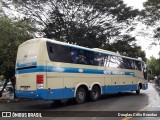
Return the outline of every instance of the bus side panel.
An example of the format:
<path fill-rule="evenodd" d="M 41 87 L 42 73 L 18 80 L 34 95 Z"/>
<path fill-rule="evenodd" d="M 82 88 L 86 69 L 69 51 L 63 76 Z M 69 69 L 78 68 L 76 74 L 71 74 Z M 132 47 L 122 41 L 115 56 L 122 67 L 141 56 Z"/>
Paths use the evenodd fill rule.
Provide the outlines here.
<path fill-rule="evenodd" d="M 75 87 L 73 87 L 73 83 L 76 78 L 75 77 L 71 77 L 67 76 L 69 77 L 64 77 L 64 98 L 73 98 L 74 96 Z"/>
<path fill-rule="evenodd" d="M 77 88 L 81 86 L 81 85 L 85 85 L 88 89 L 90 91 L 95 84 L 100 86 L 102 95 L 104 92 L 104 87 L 103 89 L 104 83 L 104 79 L 105 79 L 103 75 L 97 75 L 99 74 L 95 75 L 81 74 L 77 74 L 77 76 L 74 81 L 75 93 L 76 95 L 76 92 Z"/>
<path fill-rule="evenodd" d="M 134 75 L 107 75 L 106 79 L 105 80 L 105 86 L 103 87 L 104 91 L 104 93 L 115 93 L 119 92 L 132 91 L 136 91 L 137 89 L 138 80 L 139 82 L 141 79 L 137 77 L 133 74 Z M 133 71 L 129 71 L 125 73 L 131 72 L 135 72 Z M 141 71 L 138 72 L 141 73 Z"/>
<path fill-rule="evenodd" d="M 47 77 L 47 82 L 46 80 L 47 84 L 47 88 L 46 88 L 49 92 L 48 97 L 47 95 L 47 99 L 62 99 L 64 95 L 63 82 L 63 77 L 48 76 Z"/>

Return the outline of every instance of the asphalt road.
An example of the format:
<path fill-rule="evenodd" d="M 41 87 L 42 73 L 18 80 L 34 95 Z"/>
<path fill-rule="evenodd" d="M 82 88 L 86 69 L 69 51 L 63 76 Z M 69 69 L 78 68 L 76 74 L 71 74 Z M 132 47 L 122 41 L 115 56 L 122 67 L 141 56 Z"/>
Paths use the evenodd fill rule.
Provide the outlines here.
<path fill-rule="evenodd" d="M 72 111 L 73 115 L 78 111 L 81 111 L 87 114 L 90 114 L 86 112 L 88 111 L 100 111 L 98 112 L 107 111 L 118 111 L 121 115 L 121 111 L 126 111 L 126 113 L 130 112 L 131 110 L 131 114 L 134 110 L 134 112 L 139 114 L 144 111 L 160 111 L 160 98 L 158 93 L 154 88 L 152 83 L 149 83 L 149 89 L 147 90 L 143 90 L 142 89 L 141 94 L 137 95 L 136 94 L 135 92 L 129 92 L 118 94 L 113 94 L 102 96 L 102 97 L 99 101 L 93 102 L 87 102 L 83 104 L 77 105 L 71 102 L 64 102 L 60 104 L 56 104 L 51 101 L 42 101 L 38 100 L 34 101 L 28 101 L 24 102 L 10 103 L 0 104 L 0 111 L 37 111 L 41 112 L 46 111 L 50 113 L 56 112 L 59 111 L 63 114 L 61 115 L 63 116 L 65 112 L 61 112 L 62 111 Z M 134 116 L 128 117 L 123 116 L 119 117 L 97 117 L 91 116 L 93 117 L 83 117 L 83 120 L 84 119 L 89 120 L 94 120 L 98 119 L 103 120 L 114 119 L 112 120 L 118 119 L 122 119 L 126 120 L 131 119 L 151 119 L 151 118 L 156 120 L 160 118 L 156 117 L 150 117 L 152 116 L 146 117 L 132 117 Z M 49 117 L 45 119 L 51 120 L 49 119 L 55 119 L 60 120 L 58 119 L 70 120 L 72 119 L 81 120 L 82 117 L 57 117 Z M 10 120 L 13 120 L 18 118 L 10 118 Z M 107 113 L 105 114 L 111 114 L 109 113 L 105 112 Z M 92 112 L 90 113 L 93 114 Z"/>

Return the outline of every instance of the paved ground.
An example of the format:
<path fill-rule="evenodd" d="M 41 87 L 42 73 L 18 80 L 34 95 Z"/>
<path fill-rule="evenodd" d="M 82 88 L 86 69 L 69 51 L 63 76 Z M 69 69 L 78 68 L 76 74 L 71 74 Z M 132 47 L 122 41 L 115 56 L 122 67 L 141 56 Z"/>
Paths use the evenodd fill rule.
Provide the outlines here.
<path fill-rule="evenodd" d="M 46 110 L 51 116 L 56 114 L 53 113 L 60 114 L 62 116 L 66 113 L 61 111 L 74 111 L 71 113 L 76 116 L 77 111 L 82 111 L 84 115 L 87 114 L 94 114 L 94 112 L 86 112 L 89 111 L 100 111 L 100 113 L 95 112 L 95 114 L 101 114 L 103 110 L 104 111 L 120 111 L 118 112 L 123 113 L 124 110 L 126 112 L 124 113 L 129 113 L 131 111 L 135 111 L 136 114 L 139 115 L 145 111 L 160 111 L 160 99 L 159 95 L 155 89 L 154 88 L 152 83 L 149 83 L 149 89 L 144 91 L 143 92 L 142 90 L 140 95 L 136 95 L 135 92 L 129 92 L 118 94 L 114 94 L 103 96 L 99 101 L 93 102 L 87 102 L 83 104 L 79 105 L 73 104 L 75 103 L 70 103 L 66 102 L 61 104 L 55 104 L 51 101 L 28 101 L 24 102 L 10 103 L 0 104 L 0 111 L 38 111 L 43 113 L 45 111 L 46 114 Z M 90 120 L 94 120 L 98 119 L 103 120 L 114 119 L 112 120 L 118 119 L 122 119 L 126 120 L 131 119 L 156 119 L 154 120 L 160 119 L 160 118 L 156 117 L 129 117 L 128 118 L 124 117 L 106 117 L 108 118 L 102 117 L 95 117 L 91 116 L 93 117 L 60 117 L 51 117 L 45 118 L 49 120 L 54 119 L 75 120 L 73 119 L 79 120 L 83 119 Z M 103 114 L 109 115 L 113 114 L 112 113 L 108 112 L 104 112 Z M 12 120 L 17 119 L 18 118 L 8 118 Z M 57 113 L 57 111 L 60 111 L 60 113 Z M 23 119 L 21 118 L 19 118 L 19 119 Z"/>

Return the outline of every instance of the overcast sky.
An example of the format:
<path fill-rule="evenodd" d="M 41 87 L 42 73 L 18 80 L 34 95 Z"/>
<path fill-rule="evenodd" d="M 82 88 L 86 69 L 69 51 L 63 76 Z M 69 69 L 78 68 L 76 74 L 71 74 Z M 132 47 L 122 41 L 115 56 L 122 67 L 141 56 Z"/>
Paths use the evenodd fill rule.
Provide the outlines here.
<path fill-rule="evenodd" d="M 146 0 L 123 0 L 125 4 L 126 2 L 129 6 L 133 6 L 134 8 L 143 9 L 143 2 L 148 1 Z"/>
<path fill-rule="evenodd" d="M 157 58 L 160 57 L 158 55 L 160 48 L 160 46 L 154 46 L 150 47 L 151 42 L 153 39 L 142 36 L 137 36 L 139 37 L 136 37 L 138 41 L 138 43 L 137 41 L 138 45 L 141 45 L 143 50 L 145 50 L 146 54 L 146 57 L 149 58 L 151 56 L 153 56 Z M 148 1 L 146 0 L 123 0 L 124 2 L 125 3 L 130 6 L 133 6 L 133 8 L 140 9 L 140 10 L 143 9 L 143 2 Z M 151 27 L 150 29 L 152 29 Z"/>

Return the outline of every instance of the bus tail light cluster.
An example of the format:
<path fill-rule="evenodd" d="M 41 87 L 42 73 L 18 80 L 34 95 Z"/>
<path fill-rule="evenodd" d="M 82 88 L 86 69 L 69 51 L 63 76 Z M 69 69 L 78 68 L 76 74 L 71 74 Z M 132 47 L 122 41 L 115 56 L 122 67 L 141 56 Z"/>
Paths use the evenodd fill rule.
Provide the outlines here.
<path fill-rule="evenodd" d="M 37 89 L 43 89 L 44 87 L 44 76 L 42 75 L 37 75 L 36 81 L 37 87 Z"/>

